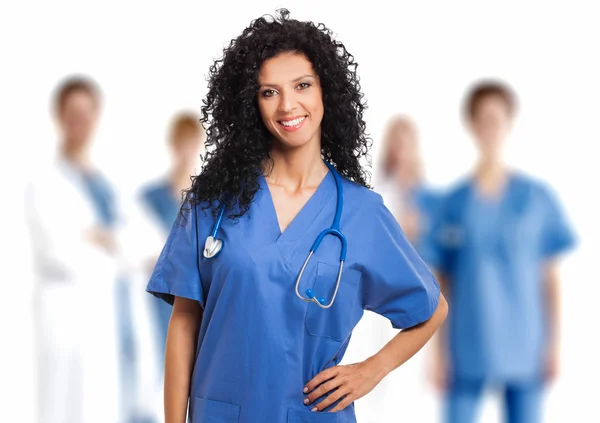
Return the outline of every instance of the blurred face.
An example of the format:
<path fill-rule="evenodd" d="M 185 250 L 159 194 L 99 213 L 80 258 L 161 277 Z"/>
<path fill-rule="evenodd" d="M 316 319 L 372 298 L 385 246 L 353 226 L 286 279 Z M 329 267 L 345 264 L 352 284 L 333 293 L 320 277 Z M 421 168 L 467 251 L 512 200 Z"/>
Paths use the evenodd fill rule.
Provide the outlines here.
<path fill-rule="evenodd" d="M 500 97 L 496 95 L 490 95 L 480 100 L 471 119 L 470 125 L 480 151 L 485 156 L 495 156 L 500 153 L 503 142 L 509 133 L 512 125 L 512 117 L 509 109 L 505 101 Z"/>
<path fill-rule="evenodd" d="M 403 121 L 399 121 L 392 126 L 389 136 L 390 150 L 389 152 L 393 161 L 393 167 L 397 169 L 403 165 L 418 160 L 417 137 L 415 130 L 408 122 Z"/>
<path fill-rule="evenodd" d="M 71 93 L 66 97 L 62 106 L 58 114 L 58 121 L 63 137 L 65 143 L 71 148 L 83 148 L 87 146 L 91 140 L 99 117 L 99 113 L 97 99 L 87 92 L 80 90 Z"/>
<path fill-rule="evenodd" d="M 321 125 L 324 110 L 322 99 L 322 91 L 318 77 L 314 71 L 311 63 L 302 55 L 291 53 L 285 53 L 264 61 L 259 73 L 259 80 L 258 105 L 263 122 L 269 131 L 279 143 L 288 148 L 296 148 L 311 143 L 320 143 Z"/>
<path fill-rule="evenodd" d="M 201 135 L 196 133 L 189 133 L 181 136 L 172 143 L 172 150 L 173 158 L 176 166 L 185 168 L 186 169 L 191 169 L 195 167 L 198 162 L 200 154 L 203 148 L 203 143 Z"/>

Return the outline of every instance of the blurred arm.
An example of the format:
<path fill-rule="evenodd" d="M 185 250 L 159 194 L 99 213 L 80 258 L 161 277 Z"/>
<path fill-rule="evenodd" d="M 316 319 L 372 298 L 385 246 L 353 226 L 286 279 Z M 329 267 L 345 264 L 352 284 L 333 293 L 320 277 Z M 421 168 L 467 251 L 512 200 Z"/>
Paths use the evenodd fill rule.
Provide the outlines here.
<path fill-rule="evenodd" d="M 94 244 L 91 234 L 94 228 L 89 228 L 87 233 L 74 223 L 73 214 L 80 212 L 69 205 L 62 203 L 43 187 L 39 189 L 33 183 L 27 187 L 25 211 L 35 253 L 39 265 L 46 276 L 54 279 L 69 280 L 80 278 L 84 275 L 88 275 L 93 268 L 109 267 L 111 257 L 103 249 Z"/>
<path fill-rule="evenodd" d="M 166 236 L 161 230 L 157 222 L 154 221 L 150 213 L 139 200 L 135 199 L 124 202 L 122 219 L 123 223 L 119 236 L 119 244 L 122 258 L 131 271 L 138 272 L 143 275 L 147 279 L 152 272 L 162 249 L 166 241 Z"/>
<path fill-rule="evenodd" d="M 190 393 L 190 387 L 199 330 L 202 319 L 202 311 L 198 302 L 176 296 L 169 325 L 166 348 L 164 397 L 165 407 L 165 423 L 185 423 Z"/>
<path fill-rule="evenodd" d="M 548 342 L 546 370 L 546 377 L 550 380 L 554 379 L 557 375 L 558 371 L 560 344 L 560 280 L 559 276 L 558 265 L 556 261 L 549 261 L 544 266 L 544 276 L 545 280 L 544 287 L 544 297 L 546 305 L 547 315 L 547 326 Z"/>
<path fill-rule="evenodd" d="M 439 389 L 443 389 L 446 387 L 448 380 L 447 345 L 447 331 L 446 327 L 443 323 L 439 330 L 437 331 L 432 340 L 433 354 L 433 362 L 430 371 L 430 376 L 434 385 Z M 447 278 L 443 273 L 435 272 L 435 276 L 440 286 L 441 291 L 445 298 L 448 298 L 448 283 Z"/>
<path fill-rule="evenodd" d="M 445 298 L 448 298 L 449 290 L 448 284 L 446 276 L 442 273 L 436 272 L 435 276 L 438 283 L 441 291 Z M 444 325 L 442 326 L 436 335 L 438 347 L 441 351 L 445 351 L 446 343 L 446 336 L 443 332 Z"/>

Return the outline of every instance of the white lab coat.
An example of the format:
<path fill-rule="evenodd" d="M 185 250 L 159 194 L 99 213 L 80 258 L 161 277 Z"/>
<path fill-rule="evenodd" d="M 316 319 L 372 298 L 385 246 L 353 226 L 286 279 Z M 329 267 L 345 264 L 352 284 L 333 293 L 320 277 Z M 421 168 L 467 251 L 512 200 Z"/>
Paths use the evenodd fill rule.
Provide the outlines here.
<path fill-rule="evenodd" d="M 35 293 L 36 335 L 38 362 L 38 423 L 67 423 L 118 422 L 119 394 L 118 385 L 118 343 L 115 298 L 115 290 L 120 266 L 115 258 L 86 240 L 85 234 L 97 225 L 94 207 L 86 195 L 78 174 L 63 162 L 59 161 L 38 173 L 28 186 L 26 196 L 26 214 L 32 242 L 36 280 Z"/>

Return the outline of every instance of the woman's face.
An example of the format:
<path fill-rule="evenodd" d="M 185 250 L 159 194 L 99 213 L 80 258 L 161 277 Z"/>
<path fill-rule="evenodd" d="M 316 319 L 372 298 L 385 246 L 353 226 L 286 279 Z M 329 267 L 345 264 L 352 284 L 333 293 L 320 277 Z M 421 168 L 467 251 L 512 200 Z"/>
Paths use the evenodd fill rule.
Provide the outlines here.
<path fill-rule="evenodd" d="M 201 135 L 196 133 L 186 133 L 188 134 L 183 134 L 173 141 L 172 146 L 172 153 L 174 162 L 174 166 L 188 170 L 193 168 L 198 165 L 200 155 L 203 150 L 203 144 Z"/>
<path fill-rule="evenodd" d="M 500 154 L 501 149 L 503 142 L 511 130 L 512 118 L 510 111 L 505 101 L 499 95 L 490 95 L 480 100 L 471 119 L 470 125 L 480 151 L 485 156 L 492 158 Z"/>
<path fill-rule="evenodd" d="M 411 163 L 418 159 L 417 137 L 416 132 L 410 123 L 403 120 L 393 123 L 389 133 L 388 143 L 390 148 L 389 152 L 393 165 L 395 169 Z"/>
<path fill-rule="evenodd" d="M 311 143 L 316 143 L 320 144 L 321 126 L 324 110 L 322 99 L 322 91 L 318 77 L 314 71 L 311 63 L 302 55 L 294 53 L 283 53 L 264 62 L 260 70 L 258 80 L 259 85 L 258 98 L 258 105 L 263 122 L 269 131 L 282 146 L 289 148 L 296 148 Z"/>

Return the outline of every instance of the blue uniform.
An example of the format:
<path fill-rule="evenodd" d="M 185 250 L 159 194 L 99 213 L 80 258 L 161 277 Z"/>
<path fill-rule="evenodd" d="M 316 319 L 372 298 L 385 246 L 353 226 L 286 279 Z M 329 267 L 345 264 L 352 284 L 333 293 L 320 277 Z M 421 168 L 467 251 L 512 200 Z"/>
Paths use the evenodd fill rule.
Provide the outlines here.
<path fill-rule="evenodd" d="M 431 226 L 432 220 L 438 208 L 440 200 L 440 195 L 433 190 L 423 185 L 420 185 L 411 191 L 409 199 L 413 208 L 419 212 L 419 238 L 413 242 L 413 245 L 419 254 L 421 254 L 421 250 L 427 242 L 427 237 L 431 230 Z"/>
<path fill-rule="evenodd" d="M 423 255 L 430 266 L 439 270 L 448 280 L 451 311 L 447 319 L 450 373 L 456 388 L 469 385 L 468 392 L 480 392 L 482 383 L 490 382 L 519 387 L 527 386 L 526 392 L 542 378 L 547 339 L 543 271 L 543 264 L 573 245 L 574 237 L 554 195 L 542 184 L 522 174 L 511 173 L 502 196 L 496 199 L 482 197 L 476 190 L 474 181 L 470 179 L 454 188 L 442 202 Z M 469 422 L 468 417 L 451 421 Z"/>
<path fill-rule="evenodd" d="M 347 258 L 335 302 L 329 310 L 297 299 L 295 292 L 296 278 L 317 235 L 332 223 L 336 208 L 336 185 L 331 171 L 290 225 L 281 233 L 272 199 L 264 177 L 259 178 L 261 188 L 257 193 L 249 211 L 237 222 L 225 219 L 218 234 L 224 245 L 222 252 L 214 258 L 206 259 L 202 254 L 205 238 L 210 235 L 214 220 L 209 211 L 203 211 L 201 206 L 191 207 L 184 217 L 178 217 L 146 290 L 172 303 L 174 295 L 198 301 L 204 310 L 191 384 L 190 415 L 191 423 L 335 422 L 352 423 L 356 421 L 353 405 L 338 413 L 313 413 L 304 403 L 303 387 L 318 373 L 340 363 L 354 328 L 367 309 L 387 317 L 395 329 L 408 328 L 429 319 L 435 310 L 439 299 L 439 286 L 426 266 L 407 241 L 395 219 L 383 204 L 381 196 L 344 179 L 344 205 L 340 227 L 348 241 Z M 317 297 L 331 298 L 339 266 L 340 243 L 337 238 L 327 236 L 306 268 L 300 289 L 312 288 Z"/>
<path fill-rule="evenodd" d="M 145 188 L 142 192 L 142 201 L 146 207 L 154 217 L 167 237 L 179 212 L 180 202 L 174 194 L 170 183 L 167 179 L 153 184 Z M 159 354 L 159 368 L 163 368 L 168 327 L 171 314 L 171 306 L 157 297 L 153 302 L 156 320 L 157 337 Z"/>
<path fill-rule="evenodd" d="M 418 213 L 418 231 L 417 238 L 411 241 L 413 246 L 420 255 L 421 253 L 421 248 L 427 244 L 427 235 L 431 229 L 431 223 L 442 196 L 436 191 L 424 184 L 419 184 L 408 190 L 403 190 L 394 179 L 388 178 L 374 188 L 383 196 L 385 204 L 396 217 L 401 220 L 403 211 L 407 210 L 411 210 Z"/>
<path fill-rule="evenodd" d="M 142 193 L 142 199 L 144 203 L 152 213 L 163 230 L 167 233 L 170 231 L 178 213 L 180 204 L 179 200 L 174 194 L 170 183 L 167 179 L 153 184 L 145 188 Z"/>

